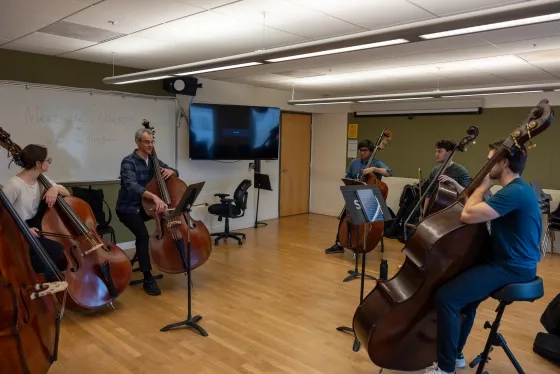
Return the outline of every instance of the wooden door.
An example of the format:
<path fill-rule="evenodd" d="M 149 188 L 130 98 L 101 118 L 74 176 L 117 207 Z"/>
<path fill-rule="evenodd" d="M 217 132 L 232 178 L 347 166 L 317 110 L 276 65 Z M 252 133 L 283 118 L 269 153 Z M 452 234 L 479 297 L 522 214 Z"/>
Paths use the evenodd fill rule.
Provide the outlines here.
<path fill-rule="evenodd" d="M 279 203 L 280 217 L 305 213 L 309 213 L 310 169 L 311 147 L 311 130 L 312 116 L 309 114 L 288 113 L 282 112 L 281 133 L 280 176 L 280 201 Z"/>

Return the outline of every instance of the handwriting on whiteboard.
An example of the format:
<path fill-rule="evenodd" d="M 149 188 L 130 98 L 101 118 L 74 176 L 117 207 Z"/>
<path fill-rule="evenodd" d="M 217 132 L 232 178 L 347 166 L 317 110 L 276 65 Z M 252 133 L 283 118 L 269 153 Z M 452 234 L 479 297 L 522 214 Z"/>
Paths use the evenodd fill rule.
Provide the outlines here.
<path fill-rule="evenodd" d="M 96 113 L 89 115 L 80 112 L 66 113 L 61 113 L 57 110 L 51 110 L 38 107 L 32 107 L 26 106 L 25 119 L 27 124 L 40 123 L 79 124 L 84 124 L 98 122 L 115 123 L 113 124 L 137 122 L 140 120 L 132 116 L 112 115 L 108 113 L 106 109 L 100 110 Z"/>

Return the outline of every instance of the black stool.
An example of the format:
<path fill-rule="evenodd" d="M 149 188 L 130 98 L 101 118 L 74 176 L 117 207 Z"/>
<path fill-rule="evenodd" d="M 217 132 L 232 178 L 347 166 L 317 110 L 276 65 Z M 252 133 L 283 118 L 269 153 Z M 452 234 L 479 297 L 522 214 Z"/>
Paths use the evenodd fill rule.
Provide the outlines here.
<path fill-rule="evenodd" d="M 469 365 L 472 368 L 479 364 L 476 374 L 489 374 L 483 370 L 485 365 L 490 358 L 488 357 L 489 353 L 493 348 L 493 346 L 501 346 L 519 374 L 524 374 L 524 372 L 508 346 L 504 338 L 498 331 L 499 325 L 506 306 L 516 301 L 528 301 L 532 302 L 540 298 L 544 295 L 543 283 L 541 277 L 536 277 L 533 281 L 522 283 L 516 283 L 507 285 L 494 292 L 491 297 L 501 302 L 496 310 L 497 314 L 495 321 L 491 324 L 487 321 L 485 322 L 484 329 L 490 328 L 491 330 L 483 352 L 474 359 Z"/>

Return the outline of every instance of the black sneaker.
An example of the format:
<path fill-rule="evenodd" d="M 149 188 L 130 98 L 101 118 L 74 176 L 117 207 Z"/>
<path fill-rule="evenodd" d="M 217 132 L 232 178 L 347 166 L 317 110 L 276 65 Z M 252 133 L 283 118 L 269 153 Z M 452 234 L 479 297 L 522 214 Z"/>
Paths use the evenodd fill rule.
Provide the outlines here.
<path fill-rule="evenodd" d="M 328 254 L 342 253 L 344 252 L 344 248 L 340 245 L 337 243 L 331 247 L 325 250 L 325 253 Z"/>
<path fill-rule="evenodd" d="M 143 287 L 145 292 L 149 295 L 156 296 L 161 294 L 161 292 L 154 278 L 150 278 L 148 279 L 144 279 Z"/>

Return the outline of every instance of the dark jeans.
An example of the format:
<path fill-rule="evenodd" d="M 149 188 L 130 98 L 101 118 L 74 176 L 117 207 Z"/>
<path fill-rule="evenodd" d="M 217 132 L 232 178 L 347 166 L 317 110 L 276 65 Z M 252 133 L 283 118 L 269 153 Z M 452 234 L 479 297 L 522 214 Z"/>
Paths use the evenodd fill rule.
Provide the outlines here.
<path fill-rule="evenodd" d="M 462 352 L 473 325 L 478 305 L 483 301 L 488 298 L 491 293 L 507 284 L 532 281 L 536 275 L 536 269 L 506 267 L 485 262 L 462 273 L 444 285 L 437 291 L 435 298 L 437 313 L 437 349 L 438 367 L 442 370 L 448 372 L 454 372 L 458 353 Z M 460 319 L 460 312 L 466 316 L 461 326 Z"/>
<path fill-rule="evenodd" d="M 135 244 L 140 270 L 144 272 L 152 270 L 149 252 L 149 234 L 145 225 L 145 221 L 151 219 L 142 209 L 141 212 L 137 214 L 133 214 L 117 212 L 116 213 L 121 223 L 122 223 L 132 232 L 135 237 Z"/>
<path fill-rule="evenodd" d="M 63 246 L 57 242 L 43 237 L 39 237 L 38 240 L 45 250 L 48 255 L 60 271 L 65 270 L 66 262 Z M 55 275 L 54 271 L 45 262 L 41 257 L 33 248 L 30 248 L 30 260 L 33 268 L 36 273 L 44 275 L 47 280 L 53 279 Z"/>

